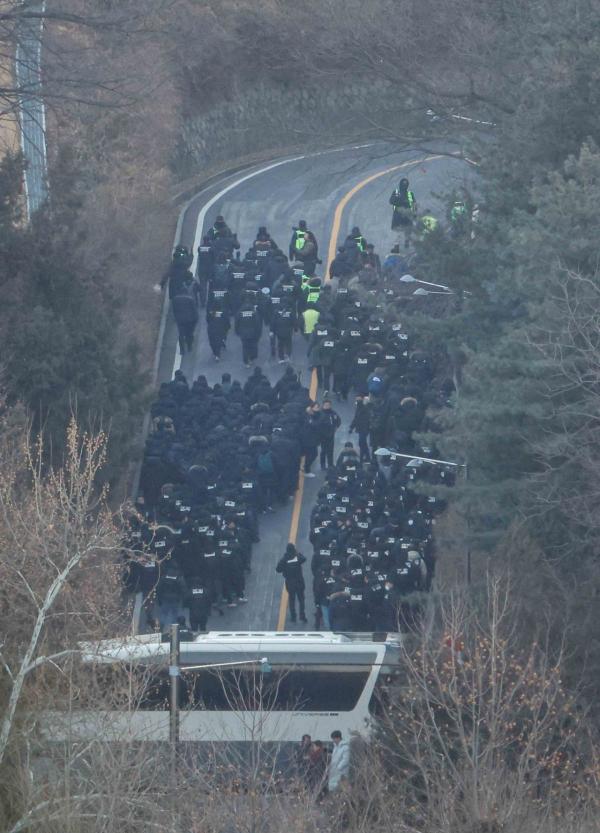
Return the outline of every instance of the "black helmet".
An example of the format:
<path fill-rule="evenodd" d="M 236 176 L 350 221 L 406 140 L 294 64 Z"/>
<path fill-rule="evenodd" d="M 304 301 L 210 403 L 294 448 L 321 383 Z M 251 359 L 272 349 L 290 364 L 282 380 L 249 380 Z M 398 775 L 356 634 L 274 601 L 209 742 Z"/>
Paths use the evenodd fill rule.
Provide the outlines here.
<path fill-rule="evenodd" d="M 402 178 L 399 183 L 399 187 L 402 188 L 408 188 L 409 182 L 410 181 L 406 178 Z"/>

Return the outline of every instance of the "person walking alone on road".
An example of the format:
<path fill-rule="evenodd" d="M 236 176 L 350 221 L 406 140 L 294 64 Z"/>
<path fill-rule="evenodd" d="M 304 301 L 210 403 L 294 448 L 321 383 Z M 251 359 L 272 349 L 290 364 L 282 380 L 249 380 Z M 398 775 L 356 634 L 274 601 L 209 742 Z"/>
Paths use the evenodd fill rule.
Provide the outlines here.
<path fill-rule="evenodd" d="M 311 471 L 311 467 L 318 455 L 321 438 L 321 419 L 320 406 L 316 403 L 306 408 L 306 415 L 301 428 L 300 437 L 304 459 L 304 476 L 310 478 L 317 476 Z"/>
<path fill-rule="evenodd" d="M 192 351 L 194 332 L 199 319 L 198 307 L 197 286 L 193 280 L 187 280 L 178 289 L 176 294 L 171 301 L 173 313 L 178 329 L 180 351 L 183 356 L 186 351 Z"/>
<path fill-rule="evenodd" d="M 321 441 L 320 450 L 320 465 L 322 470 L 333 467 L 334 463 L 334 453 L 335 433 L 341 424 L 341 419 L 335 410 L 333 410 L 330 399 L 324 399 L 320 417 L 320 437 Z"/>
<path fill-rule="evenodd" d="M 409 180 L 403 177 L 390 197 L 389 203 L 393 206 L 392 226 L 392 230 L 403 229 L 405 237 L 405 247 L 408 248 L 413 227 L 413 224 L 417 214 L 417 204 L 415 196 L 413 192 L 409 187 Z"/>
<path fill-rule="evenodd" d="M 360 459 L 361 463 L 370 460 L 370 453 L 368 443 L 368 439 L 371 428 L 371 404 L 368 396 L 358 396 L 356 399 L 356 408 L 354 416 L 350 426 L 350 433 L 355 430 L 358 434 L 359 443 Z"/>
<path fill-rule="evenodd" d="M 331 734 L 331 738 L 333 742 L 333 748 L 329 764 L 328 777 L 328 788 L 331 793 L 340 788 L 343 782 L 348 780 L 350 767 L 350 749 L 348 741 L 342 740 L 342 733 L 338 730 L 334 730 Z"/>
<path fill-rule="evenodd" d="M 302 566 L 306 561 L 305 556 L 298 552 L 292 543 L 288 543 L 285 553 L 276 566 L 276 571 L 282 574 L 285 580 L 285 585 L 289 598 L 289 604 L 290 618 L 291 622 L 296 622 L 296 600 L 298 600 L 300 621 L 306 624 L 307 620 L 305 610 L 305 585 L 302 570 Z"/>
<path fill-rule="evenodd" d="M 193 577 L 188 583 L 187 595 L 185 599 L 189 610 L 190 618 L 190 624 L 192 631 L 206 631 L 208 618 L 211 611 L 212 599 L 209 589 L 201 578 Z"/>

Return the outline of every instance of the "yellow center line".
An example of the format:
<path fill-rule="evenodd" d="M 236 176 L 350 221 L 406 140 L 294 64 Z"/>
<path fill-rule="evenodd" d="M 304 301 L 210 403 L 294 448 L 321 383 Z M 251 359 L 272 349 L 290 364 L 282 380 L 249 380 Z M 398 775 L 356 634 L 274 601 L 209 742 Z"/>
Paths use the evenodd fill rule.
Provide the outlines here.
<path fill-rule="evenodd" d="M 443 158 L 443 155 L 430 155 L 418 160 L 410 160 L 387 168 L 371 175 L 358 183 L 343 196 L 337 205 L 334 214 L 325 270 L 325 282 L 330 280 L 329 271 L 336 254 L 343 213 L 350 200 L 361 190 L 376 179 L 398 170 L 413 166 L 415 167 L 425 162 Z M 294 501 L 289 536 L 289 542 L 295 545 L 297 540 L 304 488 L 304 458 L 302 458 L 300 467 L 299 482 Z M 288 594 L 284 584 L 280 602 L 277 627 L 277 631 L 285 630 L 288 602 Z M 309 395 L 312 400 L 316 399 L 318 387 L 316 370 L 312 370 Z"/>

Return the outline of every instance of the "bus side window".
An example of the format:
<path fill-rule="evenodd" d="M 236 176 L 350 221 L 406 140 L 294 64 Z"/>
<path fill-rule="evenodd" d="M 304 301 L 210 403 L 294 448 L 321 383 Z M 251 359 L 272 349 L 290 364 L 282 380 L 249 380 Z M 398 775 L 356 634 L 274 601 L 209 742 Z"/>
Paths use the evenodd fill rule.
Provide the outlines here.
<path fill-rule="evenodd" d="M 245 711 L 350 711 L 355 708 L 368 679 L 369 671 L 334 672 L 324 671 L 275 669 L 267 674 L 246 671 L 204 672 L 186 675 L 187 687 L 184 708 L 218 711 L 240 710 Z"/>

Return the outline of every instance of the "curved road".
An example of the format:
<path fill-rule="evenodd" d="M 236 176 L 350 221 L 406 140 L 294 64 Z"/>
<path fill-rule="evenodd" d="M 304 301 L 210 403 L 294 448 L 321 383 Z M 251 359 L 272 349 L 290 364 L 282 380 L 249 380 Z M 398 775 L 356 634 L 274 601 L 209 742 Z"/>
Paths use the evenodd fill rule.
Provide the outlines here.
<path fill-rule="evenodd" d="M 397 238 L 390 228 L 391 212 L 388 197 L 402 175 L 408 176 L 421 209 L 440 209 L 436 195 L 466 182 L 468 172 L 464 163 L 447 156 L 424 159 L 423 154 L 399 149 L 391 143 L 380 142 L 367 145 L 345 148 L 272 163 L 226 178 L 195 196 L 183 210 L 180 219 L 180 242 L 189 247 L 197 246 L 204 230 L 210 228 L 217 214 L 223 214 L 230 227 L 237 231 L 243 255 L 253 240 L 259 225 L 264 225 L 286 253 L 292 228 L 301 218 L 306 220 L 318 239 L 323 265 L 317 273 L 322 276 L 327 265 L 328 251 L 335 252 L 336 239 L 343 240 L 352 226 L 357 225 L 383 258 Z M 229 630 L 275 630 L 284 626 L 286 607 L 282 594 L 282 581 L 274 569 L 292 532 L 293 538 L 297 528 L 297 544 L 310 561 L 311 546 L 308 540 L 308 524 L 310 512 L 323 479 L 320 475 L 302 484 L 294 502 L 261 519 L 261 541 L 254 549 L 251 574 L 247 583 L 248 604 L 226 610 L 224 618 L 212 617 L 208 627 Z M 193 355 L 179 356 L 175 324 L 170 313 L 166 320 L 158 368 L 158 382 L 169 380 L 179 364 L 190 382 L 203 373 L 213 385 L 227 371 L 243 382 L 250 372 L 242 365 L 239 339 L 230 332 L 227 350 L 219 363 L 215 363 L 208 345 L 203 318 Z M 270 358 L 268 338 L 263 332 L 258 363 L 273 382 L 283 373 L 283 366 Z M 293 365 L 302 375 L 304 385 L 310 383 L 304 340 L 298 334 L 294 339 Z M 347 439 L 347 427 L 352 414 L 352 406 L 334 403 L 344 422 L 337 434 L 338 446 Z M 307 564 L 305 575 L 307 587 L 307 613 L 310 627 L 313 610 L 311 575 Z M 287 623 L 286 630 L 296 629 Z"/>

